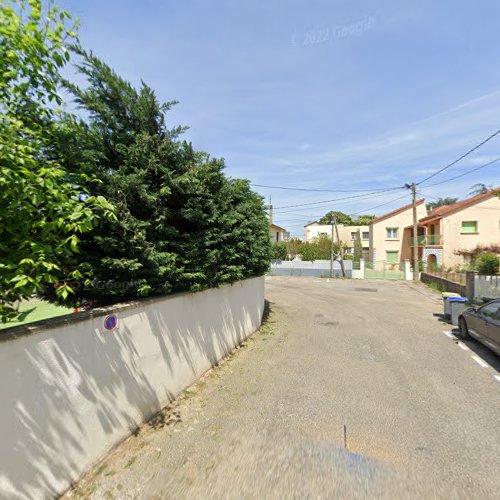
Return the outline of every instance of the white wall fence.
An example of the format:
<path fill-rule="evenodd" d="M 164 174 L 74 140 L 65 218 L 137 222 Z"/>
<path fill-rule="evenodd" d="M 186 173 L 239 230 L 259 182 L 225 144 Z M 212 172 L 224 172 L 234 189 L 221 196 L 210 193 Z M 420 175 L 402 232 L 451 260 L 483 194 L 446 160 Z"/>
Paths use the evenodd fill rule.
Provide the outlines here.
<path fill-rule="evenodd" d="M 171 401 L 260 326 L 264 308 L 264 278 L 253 278 L 219 288 L 192 294 L 187 293 L 141 301 L 49 320 L 35 326 L 11 328 L 0 332 L 0 498 L 41 498 L 56 496 L 66 489 L 115 445 Z"/>
<path fill-rule="evenodd" d="M 378 262 L 376 266 L 369 262 L 370 272 L 367 271 L 367 263 L 363 260 L 356 262 L 349 260 L 345 260 L 344 265 L 347 278 L 360 279 L 370 278 L 387 279 L 396 279 L 412 280 L 413 276 L 411 269 L 410 261 L 406 260 L 396 264 L 388 270 L 385 262 Z M 271 275 L 276 276 L 303 276 L 326 277 L 330 277 L 330 260 L 305 261 L 295 260 L 293 261 L 273 261 L 271 264 Z M 332 276 L 337 278 L 342 277 L 340 262 L 334 261 Z"/>
<path fill-rule="evenodd" d="M 484 298 L 496 298 L 500 297 L 500 275 L 492 276 L 481 275 L 475 274 L 474 279 L 474 299 L 478 300 Z"/>
<path fill-rule="evenodd" d="M 297 260 L 291 261 L 272 261 L 271 266 L 271 275 L 276 276 L 305 276 L 326 277 L 330 276 L 330 260 L 303 261 Z M 342 274 L 340 262 L 334 260 L 333 267 L 333 277 L 342 277 Z M 344 266 L 346 273 L 346 277 L 351 277 L 352 271 L 352 260 L 344 260 Z"/>

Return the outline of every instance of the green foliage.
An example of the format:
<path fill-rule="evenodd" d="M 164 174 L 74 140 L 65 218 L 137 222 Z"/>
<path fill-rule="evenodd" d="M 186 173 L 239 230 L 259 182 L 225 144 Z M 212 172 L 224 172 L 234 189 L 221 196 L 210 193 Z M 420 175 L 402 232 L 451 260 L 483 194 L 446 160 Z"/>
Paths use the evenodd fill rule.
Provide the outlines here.
<path fill-rule="evenodd" d="M 353 221 L 354 222 L 353 225 L 360 226 L 364 225 L 368 225 L 370 221 L 371 221 L 377 217 L 373 215 L 360 215 L 358 218 Z"/>
<path fill-rule="evenodd" d="M 291 238 L 286 242 L 287 252 L 288 256 L 292 259 L 293 259 L 298 255 L 300 254 L 303 243 L 299 238 Z"/>
<path fill-rule="evenodd" d="M 313 261 L 318 259 L 317 252 L 317 246 L 313 243 L 307 242 L 302 245 L 300 252 L 301 257 L 303 261 Z"/>
<path fill-rule="evenodd" d="M 286 260 L 288 256 L 287 248 L 287 244 L 284 242 L 274 242 L 271 246 L 271 260 Z"/>
<path fill-rule="evenodd" d="M 434 202 L 430 202 L 426 203 L 426 207 L 428 211 L 433 210 L 439 207 L 444 206 L 456 204 L 458 202 L 458 198 L 447 197 L 445 198 L 439 198 L 438 200 Z"/>
<path fill-rule="evenodd" d="M 313 239 L 313 241 L 303 244 L 300 251 L 302 260 L 306 261 L 321 260 L 330 260 L 332 249 L 332 240 L 327 234 L 320 234 L 319 236 Z M 334 260 L 338 260 L 340 257 L 341 246 L 344 251 L 348 247 L 344 242 L 339 243 L 334 240 L 333 247 L 333 254 Z"/>
<path fill-rule="evenodd" d="M 344 260 L 355 260 L 354 256 L 351 254 L 345 254 L 344 256 Z"/>
<path fill-rule="evenodd" d="M 486 184 L 482 183 L 477 183 L 473 185 L 470 188 L 469 196 L 471 196 L 471 197 L 486 193 L 490 188 L 491 190 L 491 186 L 487 186 Z"/>
<path fill-rule="evenodd" d="M 359 262 L 363 257 L 363 250 L 360 230 L 358 230 L 357 233 L 355 241 L 354 240 L 353 259 L 354 261 Z"/>
<path fill-rule="evenodd" d="M 325 234 L 320 234 L 314 239 L 312 244 L 316 246 L 316 258 L 320 260 L 329 260 L 331 257 L 332 246 L 332 242 L 331 237 Z M 334 252 L 335 250 L 335 244 L 334 242 Z"/>
<path fill-rule="evenodd" d="M 330 211 L 322 217 L 319 221 L 320 225 L 321 224 L 327 225 L 332 223 L 332 220 L 334 216 L 337 224 L 347 226 L 368 225 L 368 223 L 376 217 L 373 215 L 361 215 L 355 219 L 343 212 L 339 211 Z"/>
<path fill-rule="evenodd" d="M 333 223 L 331 222 L 334 216 L 337 224 L 342 225 L 353 225 L 353 220 L 349 215 L 344 213 L 340 211 L 330 211 L 322 217 L 318 223 L 326 225 Z"/>
<path fill-rule="evenodd" d="M 485 275 L 495 275 L 498 273 L 500 262 L 498 255 L 490 253 L 488 254 L 481 254 L 477 260 L 477 268 L 479 273 Z"/>
<path fill-rule="evenodd" d="M 98 211 L 103 211 L 110 217 L 111 207 L 102 197 L 83 196 L 82 175 L 76 169 L 71 176 L 52 153 L 53 135 L 58 126 L 57 120 L 61 113 L 62 100 L 59 94 L 60 72 L 69 59 L 68 45 L 75 36 L 74 28 L 68 28 L 69 14 L 50 5 L 44 9 L 40 0 L 20 0 L 16 3 L 0 1 L 0 247 L 0 317 L 3 321 L 17 314 L 13 306 L 19 300 L 28 298 L 41 287 L 42 282 L 49 283 L 56 281 L 61 262 L 78 250 L 80 234 L 90 230 L 96 224 Z M 56 290 L 62 298 L 73 291 L 66 282 Z"/>
<path fill-rule="evenodd" d="M 137 90 L 102 61 L 78 47 L 76 51 L 81 61 L 77 68 L 87 81 L 86 89 L 65 82 L 87 119 L 66 120 L 57 137 L 57 148 L 69 169 L 77 170 L 96 177 L 100 182 L 88 182 L 85 186 L 89 193 L 103 196 L 117 207 L 118 219 L 105 221 L 82 238 L 81 249 L 77 259 L 68 260 L 66 268 L 90 277 L 76 292 L 79 298 L 103 304 L 120 300 L 184 290 L 195 291 L 266 273 L 270 259 L 269 229 L 262 198 L 250 189 L 248 181 L 227 179 L 223 172 L 225 166 L 223 160 L 211 158 L 208 154 L 194 150 L 191 144 L 178 139 L 183 127 L 166 128 L 166 115 L 175 102 L 159 103 L 153 90 L 143 83 Z"/>

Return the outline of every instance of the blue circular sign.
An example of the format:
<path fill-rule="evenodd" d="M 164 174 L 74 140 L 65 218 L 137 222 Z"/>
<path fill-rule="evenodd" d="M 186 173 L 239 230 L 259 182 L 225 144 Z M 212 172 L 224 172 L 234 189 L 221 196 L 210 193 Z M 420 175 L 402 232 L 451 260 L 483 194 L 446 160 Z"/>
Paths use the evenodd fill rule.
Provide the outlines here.
<path fill-rule="evenodd" d="M 116 315 L 115 314 L 111 314 L 111 315 L 106 316 L 104 320 L 104 328 L 109 331 L 115 329 L 118 323 L 118 319 Z"/>

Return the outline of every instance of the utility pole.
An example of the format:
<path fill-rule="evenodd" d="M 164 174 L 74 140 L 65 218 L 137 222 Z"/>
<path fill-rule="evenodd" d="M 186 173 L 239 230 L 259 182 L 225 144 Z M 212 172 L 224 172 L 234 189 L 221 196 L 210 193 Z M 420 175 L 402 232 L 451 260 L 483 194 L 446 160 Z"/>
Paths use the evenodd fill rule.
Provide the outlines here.
<path fill-rule="evenodd" d="M 332 217 L 331 224 L 331 244 L 330 263 L 330 278 L 334 277 L 333 276 L 333 272 L 334 252 L 334 230 L 333 219 Z"/>
<path fill-rule="evenodd" d="M 269 199 L 269 221 L 270 227 L 273 223 L 273 212 L 272 199 L 270 194 Z"/>
<path fill-rule="evenodd" d="M 419 270 L 418 247 L 418 223 L 417 214 L 416 191 L 416 186 L 415 182 L 412 182 L 411 187 L 412 197 L 413 219 L 413 265 L 414 269 L 413 274 L 413 280 L 418 282 L 419 276 Z"/>
<path fill-rule="evenodd" d="M 331 246 L 331 276 L 333 273 L 333 253 L 334 255 L 333 247 L 334 243 L 333 242 L 333 235 L 334 227 L 336 233 L 337 241 L 339 245 L 340 261 L 342 275 L 345 279 L 344 255 L 343 252 L 343 248 L 340 241 L 338 228 L 337 225 L 335 215 L 332 215 L 332 223 Z"/>

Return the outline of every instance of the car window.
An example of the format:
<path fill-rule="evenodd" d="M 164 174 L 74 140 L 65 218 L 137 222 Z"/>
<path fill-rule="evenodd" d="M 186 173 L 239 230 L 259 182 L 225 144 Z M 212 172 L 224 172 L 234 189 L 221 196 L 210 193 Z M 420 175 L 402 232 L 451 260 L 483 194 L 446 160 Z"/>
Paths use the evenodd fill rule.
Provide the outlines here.
<path fill-rule="evenodd" d="M 496 318 L 500 307 L 500 303 L 494 302 L 496 303 L 491 303 L 484 306 L 480 309 L 480 313 L 482 317 L 489 318 Z"/>
<path fill-rule="evenodd" d="M 500 306 L 497 311 L 494 315 L 493 320 L 496 322 L 500 322 Z"/>

